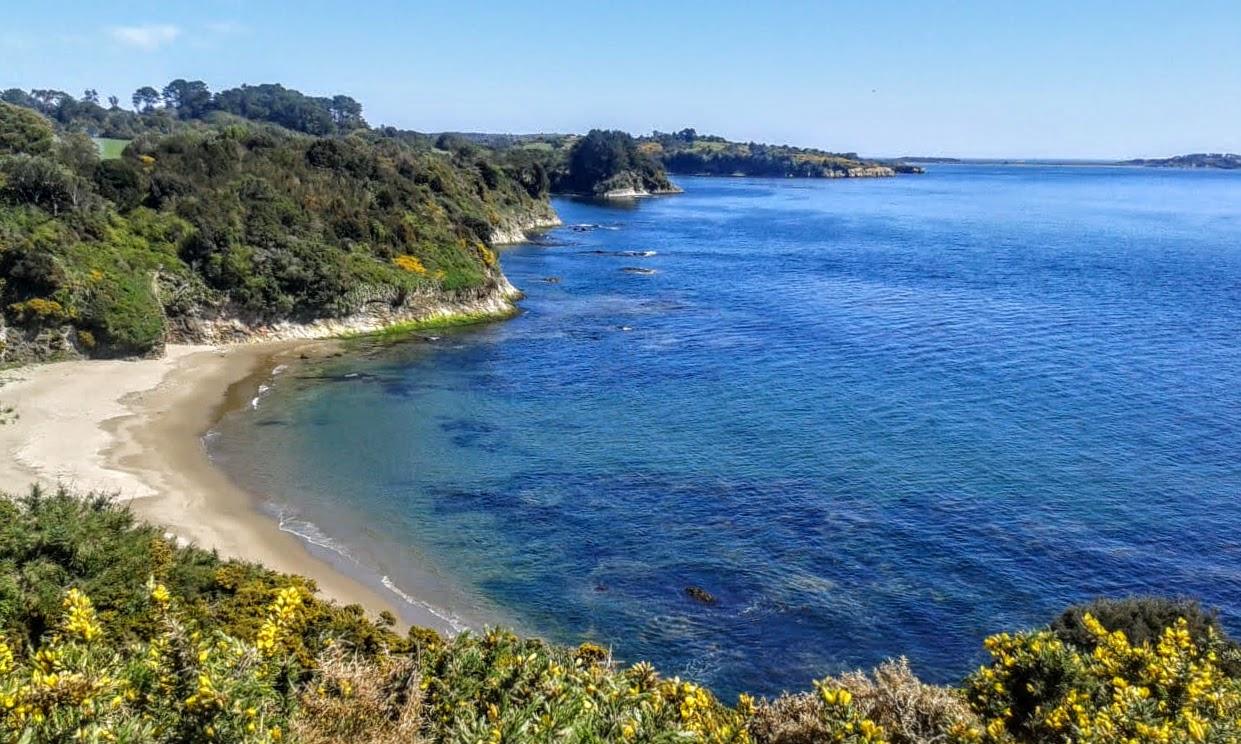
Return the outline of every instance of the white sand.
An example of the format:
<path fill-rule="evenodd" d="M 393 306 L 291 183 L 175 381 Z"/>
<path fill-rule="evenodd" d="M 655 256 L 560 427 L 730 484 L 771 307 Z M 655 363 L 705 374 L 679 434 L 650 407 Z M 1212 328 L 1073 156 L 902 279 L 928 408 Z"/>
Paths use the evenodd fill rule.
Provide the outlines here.
<path fill-rule="evenodd" d="M 261 563 L 271 568 L 313 578 L 325 596 L 347 603 L 359 603 L 371 610 L 394 609 L 392 601 L 313 555 L 293 536 L 281 531 L 272 519 L 256 510 L 252 496 L 240 489 L 210 463 L 200 439 L 226 409 L 253 395 L 259 381 L 282 354 L 293 354 L 294 345 L 289 342 L 230 347 L 170 346 L 164 358 L 135 361 L 73 361 L 25 367 L 0 373 L 0 409 L 12 406 L 16 412 L 0 416 L 6 423 L 0 427 L 0 489 L 17 494 L 36 481 L 51 486 L 61 483 L 79 490 L 104 492 L 129 503 L 140 517 L 163 526 L 179 537 L 227 556 Z"/>

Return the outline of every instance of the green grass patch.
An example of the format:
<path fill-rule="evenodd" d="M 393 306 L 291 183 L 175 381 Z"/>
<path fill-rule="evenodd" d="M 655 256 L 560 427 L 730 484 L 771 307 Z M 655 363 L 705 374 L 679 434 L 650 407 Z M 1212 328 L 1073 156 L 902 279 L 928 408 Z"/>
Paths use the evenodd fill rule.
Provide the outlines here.
<path fill-rule="evenodd" d="M 123 151 L 131 140 L 126 139 L 106 138 L 92 138 L 99 149 L 101 160 L 119 159 L 122 155 Z"/>

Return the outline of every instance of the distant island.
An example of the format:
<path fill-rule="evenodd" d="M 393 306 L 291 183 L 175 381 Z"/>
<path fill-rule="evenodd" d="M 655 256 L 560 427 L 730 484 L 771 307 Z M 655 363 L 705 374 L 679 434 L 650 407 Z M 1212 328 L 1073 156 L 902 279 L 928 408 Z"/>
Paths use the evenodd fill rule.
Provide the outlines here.
<path fill-rule="evenodd" d="M 635 138 L 620 132 L 602 132 L 596 134 L 620 141 L 611 144 L 627 154 L 608 158 L 613 162 L 646 162 L 637 171 L 650 170 L 650 162 L 671 174 L 735 177 L 824 178 L 886 177 L 924 172 L 922 168 L 903 159 L 889 160 L 863 159 L 853 152 L 835 153 L 812 148 L 731 141 L 717 135 L 700 135 L 692 127 L 672 133 L 656 132 Z M 523 134 L 460 133 L 452 135 L 515 157 L 539 161 L 552 175 L 569 170 L 569 153 L 583 139 L 580 135 L 551 133 Z M 609 185 L 598 179 L 589 184 L 553 176 L 553 190 L 606 195 Z M 626 184 L 616 184 L 622 187 L 616 195 L 627 194 Z M 591 150 L 598 150 L 597 143 L 592 143 Z M 661 181 L 645 185 L 658 187 Z"/>
<path fill-rule="evenodd" d="M 784 177 L 789 178 L 833 178 L 888 177 L 903 173 L 922 173 L 921 168 L 902 161 L 883 161 L 862 159 L 855 153 L 834 153 L 816 149 L 781 145 L 733 142 L 719 136 L 698 134 L 694 129 L 684 129 L 674 133 L 656 132 L 640 139 L 645 150 L 662 162 L 669 172 L 691 175 Z"/>
<path fill-rule="evenodd" d="M 937 164 L 959 164 L 963 162 L 962 158 L 948 157 L 924 156 L 904 156 L 895 159 L 895 162 L 910 164 L 920 163 Z"/>
<path fill-rule="evenodd" d="M 1228 170 L 1241 169 L 1241 155 L 1229 153 L 1194 153 L 1165 158 L 1151 159 L 1134 159 L 1120 162 L 1124 165 L 1155 167 L 1184 168 L 1199 168 L 1222 169 Z"/>

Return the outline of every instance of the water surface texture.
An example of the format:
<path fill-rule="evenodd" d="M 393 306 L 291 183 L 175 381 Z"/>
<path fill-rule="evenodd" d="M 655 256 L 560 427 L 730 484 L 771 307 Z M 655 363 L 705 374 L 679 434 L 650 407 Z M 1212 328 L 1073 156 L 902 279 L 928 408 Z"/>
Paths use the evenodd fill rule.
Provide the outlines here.
<path fill-rule="evenodd" d="M 360 345 L 354 354 L 280 375 L 253 409 L 229 417 L 209 443 L 214 457 L 244 484 L 267 496 L 286 524 L 460 625 L 500 622 L 562 642 L 601 641 L 624 660 L 650 659 L 669 674 L 690 675 L 725 693 L 806 688 L 813 678 L 904 654 L 931 681 L 956 681 L 979 661 L 985 634 L 1046 622 L 1068 603 L 1101 594 L 1189 594 L 1221 608 L 1235 631 L 1241 618 L 1241 178 L 1234 174 L 1115 168 L 936 166 L 926 176 L 854 181 L 680 179 L 686 194 L 620 207 L 559 200 L 567 227 L 503 254 L 504 271 L 529 294 L 517 320 L 390 345 Z M 703 587 L 719 600 L 709 607 L 685 595 L 686 586 Z"/>

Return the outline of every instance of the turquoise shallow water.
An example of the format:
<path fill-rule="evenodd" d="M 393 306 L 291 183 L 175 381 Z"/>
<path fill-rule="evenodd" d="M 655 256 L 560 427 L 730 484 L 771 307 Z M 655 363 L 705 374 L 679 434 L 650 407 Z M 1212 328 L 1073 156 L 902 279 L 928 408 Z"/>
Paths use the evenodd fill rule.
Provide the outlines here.
<path fill-rule="evenodd" d="M 351 355 L 278 374 L 251 409 L 230 416 L 209 439 L 210 453 L 243 484 L 268 497 L 272 511 L 358 572 L 381 578 L 459 626 L 501 622 L 560 641 L 600 640 L 624 660 L 650 659 L 669 673 L 690 674 L 724 693 L 805 688 L 812 678 L 904 653 L 927 679 L 955 681 L 977 663 L 986 633 L 1045 622 L 1067 603 L 1097 595 L 1151 592 L 1200 596 L 1241 629 L 1241 178 L 1227 173 L 1102 168 L 939 166 L 923 177 L 833 182 L 681 178 L 686 194 L 621 207 L 560 200 L 566 227 L 502 255 L 505 271 L 528 295 L 516 320 L 388 345 L 360 344 Z M 704 607 L 684 595 L 687 585 L 703 586 L 720 600 Z"/>

